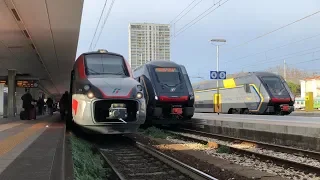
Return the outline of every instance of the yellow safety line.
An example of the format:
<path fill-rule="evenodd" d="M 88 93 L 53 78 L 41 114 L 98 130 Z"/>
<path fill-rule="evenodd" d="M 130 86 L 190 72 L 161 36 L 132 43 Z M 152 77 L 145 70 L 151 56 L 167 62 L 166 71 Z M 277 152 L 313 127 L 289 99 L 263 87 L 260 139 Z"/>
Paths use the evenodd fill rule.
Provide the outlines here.
<path fill-rule="evenodd" d="M 0 127 L 0 132 L 5 130 L 10 129 L 19 125 L 23 124 L 25 123 L 18 122 L 20 123 L 16 122 L 10 122 L 12 123 L 1 124 Z"/>
<path fill-rule="evenodd" d="M 13 148 L 20 144 L 25 140 L 32 135 L 36 133 L 48 124 L 49 123 L 42 122 L 40 123 L 34 124 L 34 125 L 15 135 L 7 138 L 2 141 L 0 141 L 0 157 L 11 151 Z"/>

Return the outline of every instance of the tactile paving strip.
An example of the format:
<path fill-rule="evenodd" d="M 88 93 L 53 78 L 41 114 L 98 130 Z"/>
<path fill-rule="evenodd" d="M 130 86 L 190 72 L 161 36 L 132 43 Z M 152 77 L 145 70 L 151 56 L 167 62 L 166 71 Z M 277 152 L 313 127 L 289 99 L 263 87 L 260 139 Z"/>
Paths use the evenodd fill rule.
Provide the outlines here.
<path fill-rule="evenodd" d="M 64 130 L 63 126 L 54 126 L 54 125 L 49 128 L 43 132 L 43 134 L 37 139 L 23 152 L 0 174 L 0 180 L 19 180 L 23 179 L 34 180 L 41 180 L 50 179 L 51 172 L 53 164 L 58 143 L 63 136 Z"/>

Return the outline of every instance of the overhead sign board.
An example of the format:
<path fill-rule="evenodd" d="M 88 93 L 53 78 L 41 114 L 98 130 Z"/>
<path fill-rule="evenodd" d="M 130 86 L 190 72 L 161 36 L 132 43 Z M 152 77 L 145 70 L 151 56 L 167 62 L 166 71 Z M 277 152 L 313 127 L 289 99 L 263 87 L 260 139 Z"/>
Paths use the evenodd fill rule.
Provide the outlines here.
<path fill-rule="evenodd" d="M 226 79 L 226 71 L 210 71 L 210 79 Z"/>
<path fill-rule="evenodd" d="M 17 80 L 16 83 L 16 87 L 19 88 L 37 88 L 38 86 L 38 81 L 34 80 Z"/>

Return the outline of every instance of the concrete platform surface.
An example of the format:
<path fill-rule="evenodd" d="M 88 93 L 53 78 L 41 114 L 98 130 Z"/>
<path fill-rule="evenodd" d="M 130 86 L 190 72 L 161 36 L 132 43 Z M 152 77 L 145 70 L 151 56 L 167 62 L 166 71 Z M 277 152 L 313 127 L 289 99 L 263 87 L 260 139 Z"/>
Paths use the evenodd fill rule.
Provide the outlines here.
<path fill-rule="evenodd" d="M 242 115 L 222 114 L 218 115 L 213 113 L 196 113 L 193 119 L 186 121 L 186 126 L 202 131 L 234 137 L 277 144 L 297 147 L 305 149 L 320 150 L 320 117 L 314 117 L 272 116 L 256 115 Z"/>
<path fill-rule="evenodd" d="M 307 116 L 316 117 L 320 117 L 320 110 L 316 110 L 312 112 L 300 111 L 295 111 L 288 116 Z"/>
<path fill-rule="evenodd" d="M 45 116 L 34 120 L 14 121 L 0 124 L 0 180 L 14 180 L 27 179 L 34 180 L 55 179 L 59 180 L 64 179 L 64 160 L 65 126 L 63 122 L 59 122 L 59 118 L 58 114 L 53 116 Z"/>
<path fill-rule="evenodd" d="M 285 116 L 265 115 L 251 115 L 231 114 L 226 114 L 208 113 L 195 113 L 194 118 L 204 119 L 215 120 L 234 121 L 238 122 L 259 123 L 268 124 L 289 125 L 299 126 L 310 127 L 320 127 L 320 118 L 318 117 L 314 117 L 294 116 Z"/>

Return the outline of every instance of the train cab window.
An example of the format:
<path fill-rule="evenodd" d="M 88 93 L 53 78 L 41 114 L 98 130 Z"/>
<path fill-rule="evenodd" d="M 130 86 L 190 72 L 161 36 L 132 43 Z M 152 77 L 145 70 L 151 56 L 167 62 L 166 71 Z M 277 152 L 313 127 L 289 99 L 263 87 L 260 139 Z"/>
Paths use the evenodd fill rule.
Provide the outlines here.
<path fill-rule="evenodd" d="M 244 87 L 246 93 L 251 93 L 251 89 L 249 84 L 245 84 Z"/>
<path fill-rule="evenodd" d="M 169 85 L 173 85 L 180 84 L 181 80 L 180 72 L 179 72 L 177 68 L 155 68 L 155 71 L 157 79 L 159 83 L 163 83 Z"/>
<path fill-rule="evenodd" d="M 130 76 L 127 67 L 126 67 L 124 59 L 120 56 L 108 54 L 89 54 L 85 56 L 86 74 L 89 75 L 113 75 Z"/>

